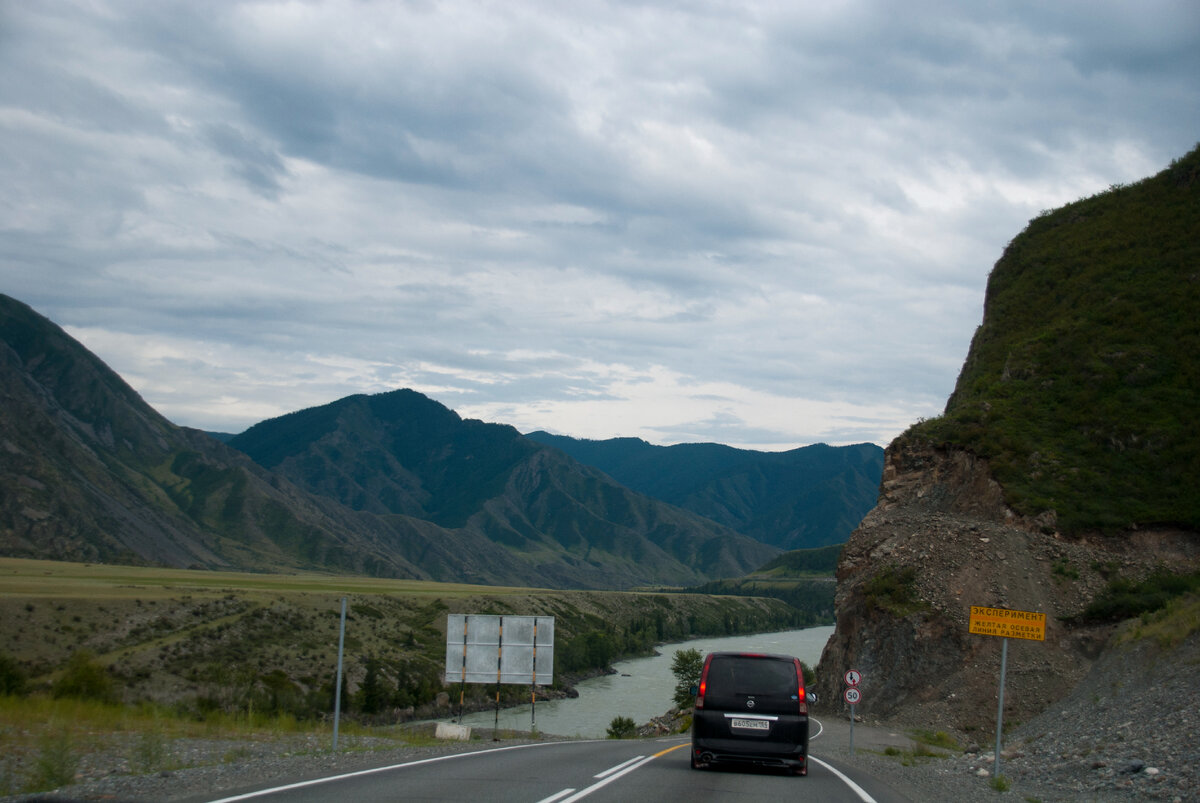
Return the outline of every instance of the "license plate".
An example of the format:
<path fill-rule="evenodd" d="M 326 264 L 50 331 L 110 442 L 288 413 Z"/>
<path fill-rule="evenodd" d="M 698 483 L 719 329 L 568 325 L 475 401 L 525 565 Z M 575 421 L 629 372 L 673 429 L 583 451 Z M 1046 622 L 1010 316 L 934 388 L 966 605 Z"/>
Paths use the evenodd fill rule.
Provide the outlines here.
<path fill-rule="evenodd" d="M 768 720 L 737 718 L 731 718 L 730 723 L 733 728 L 738 728 L 756 730 L 770 730 L 770 723 Z"/>

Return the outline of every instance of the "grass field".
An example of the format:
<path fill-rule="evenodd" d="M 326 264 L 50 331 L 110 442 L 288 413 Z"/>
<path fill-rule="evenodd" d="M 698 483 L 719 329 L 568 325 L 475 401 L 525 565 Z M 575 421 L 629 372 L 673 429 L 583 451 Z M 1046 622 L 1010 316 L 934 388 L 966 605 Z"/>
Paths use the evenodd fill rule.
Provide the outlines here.
<path fill-rule="evenodd" d="M 202 594 L 300 592 L 346 594 L 399 594 L 415 596 L 462 597 L 483 594 L 533 593 L 536 589 L 526 589 L 308 573 L 268 574 L 237 572 L 222 572 L 17 559 L 0 557 L 0 596 L 41 597 L 79 596 L 93 599 L 168 596 L 181 593 Z"/>

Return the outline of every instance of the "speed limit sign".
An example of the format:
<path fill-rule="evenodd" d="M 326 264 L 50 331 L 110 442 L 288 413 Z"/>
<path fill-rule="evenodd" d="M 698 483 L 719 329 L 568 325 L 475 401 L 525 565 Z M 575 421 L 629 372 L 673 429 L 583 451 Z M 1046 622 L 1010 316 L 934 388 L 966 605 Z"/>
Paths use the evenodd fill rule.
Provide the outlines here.
<path fill-rule="evenodd" d="M 859 703 L 861 699 L 861 693 L 859 689 L 855 687 L 850 687 L 844 690 L 844 698 L 846 702 L 851 705 L 855 705 Z"/>

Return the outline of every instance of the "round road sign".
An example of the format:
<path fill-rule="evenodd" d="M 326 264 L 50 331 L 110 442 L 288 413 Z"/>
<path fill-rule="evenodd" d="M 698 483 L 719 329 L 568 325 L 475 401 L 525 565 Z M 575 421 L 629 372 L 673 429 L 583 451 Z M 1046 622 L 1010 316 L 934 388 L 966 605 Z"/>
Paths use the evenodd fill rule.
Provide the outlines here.
<path fill-rule="evenodd" d="M 853 688 L 858 686 L 863 678 L 859 670 L 851 669 L 845 673 L 844 678 L 845 684 Z"/>
<path fill-rule="evenodd" d="M 844 698 L 847 703 L 851 705 L 855 705 L 861 700 L 861 692 L 856 687 L 851 687 L 844 690 Z"/>

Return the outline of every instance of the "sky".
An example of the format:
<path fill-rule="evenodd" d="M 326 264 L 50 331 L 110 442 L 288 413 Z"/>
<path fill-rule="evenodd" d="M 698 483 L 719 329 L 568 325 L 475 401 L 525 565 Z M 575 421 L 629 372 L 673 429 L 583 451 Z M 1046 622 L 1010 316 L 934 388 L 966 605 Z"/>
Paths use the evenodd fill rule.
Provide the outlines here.
<path fill-rule="evenodd" d="M 65 328 L 177 425 L 236 433 L 259 421 L 354 394 L 413 388 L 468 417 L 583 438 L 640 437 L 652 443 L 710 442 L 774 451 L 820 442 L 886 444 L 917 420 L 941 414 L 980 321 L 988 275 L 1006 245 L 1038 212 L 1157 173 L 1200 141 L 1200 5 L 1192 0 L 984 2 L 703 2 L 302 2 L 0 1 L 0 288 Z"/>

